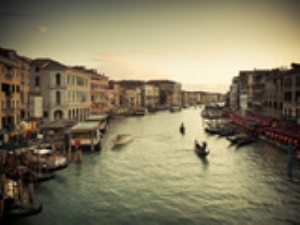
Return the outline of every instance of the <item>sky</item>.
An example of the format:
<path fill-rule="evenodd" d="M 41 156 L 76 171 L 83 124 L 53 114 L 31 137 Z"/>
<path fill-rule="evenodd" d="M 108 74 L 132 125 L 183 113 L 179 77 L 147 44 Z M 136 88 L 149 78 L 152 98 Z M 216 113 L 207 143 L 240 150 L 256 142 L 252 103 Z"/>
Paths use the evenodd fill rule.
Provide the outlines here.
<path fill-rule="evenodd" d="M 16 50 L 18 54 L 32 58 L 50 58 L 58 61 L 66 65 L 82 65 L 90 69 L 97 69 L 99 73 L 104 74 L 113 80 L 128 79 L 142 80 L 161 79 L 167 79 L 182 83 L 183 90 L 192 91 L 227 92 L 234 76 L 238 75 L 240 70 L 271 69 L 281 67 L 289 67 L 292 62 L 300 63 L 300 4 L 299 0 L 192 0 L 153 0 L 149 1 L 135 0 L 75 0 L 71 1 L 57 0 L 46 1 L 34 0 L 0 0 L 0 47 Z"/>

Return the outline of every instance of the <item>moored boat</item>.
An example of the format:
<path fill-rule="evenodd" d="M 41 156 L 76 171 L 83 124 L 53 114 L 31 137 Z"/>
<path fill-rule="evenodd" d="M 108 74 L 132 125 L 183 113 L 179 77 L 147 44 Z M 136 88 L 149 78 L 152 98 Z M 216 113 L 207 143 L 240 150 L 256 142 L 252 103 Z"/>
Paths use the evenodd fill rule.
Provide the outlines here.
<path fill-rule="evenodd" d="M 35 171 L 26 171 L 25 173 L 21 175 L 22 181 L 28 183 L 30 182 L 39 183 L 47 181 L 52 179 L 56 176 L 52 173 L 39 173 Z M 18 171 L 5 171 L 5 174 L 8 178 L 13 180 L 16 181 L 18 180 L 20 176 L 17 172 Z"/>
<path fill-rule="evenodd" d="M 37 169 L 38 169 L 40 166 L 42 170 L 47 171 L 55 171 L 63 169 L 67 167 L 68 166 L 68 162 L 67 158 L 52 150 L 48 149 L 31 149 L 26 155 L 28 162 L 29 160 L 29 165 L 30 165 Z"/>
<path fill-rule="evenodd" d="M 31 216 L 36 215 L 42 212 L 43 208 L 43 207 L 42 203 L 36 204 L 31 203 L 23 204 L 18 204 L 13 197 L 6 197 L 4 200 L 4 207 L 3 218 L 6 219 L 14 219 L 23 218 Z"/>
<path fill-rule="evenodd" d="M 170 112 L 180 112 L 182 109 L 183 108 L 179 105 L 171 105 L 170 108 Z"/>

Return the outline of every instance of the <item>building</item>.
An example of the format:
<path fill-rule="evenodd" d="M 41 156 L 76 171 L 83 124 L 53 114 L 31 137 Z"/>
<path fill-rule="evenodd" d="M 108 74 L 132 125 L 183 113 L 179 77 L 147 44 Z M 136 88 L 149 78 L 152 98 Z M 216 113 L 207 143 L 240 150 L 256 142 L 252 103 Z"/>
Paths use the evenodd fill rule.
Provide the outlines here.
<path fill-rule="evenodd" d="M 99 74 L 95 71 L 94 70 L 90 70 L 91 76 L 90 85 L 91 85 L 90 89 L 91 93 L 90 92 L 91 100 L 91 106 L 90 110 L 91 114 L 100 114 L 106 112 L 108 112 L 109 108 L 108 97 L 108 77 L 105 76 L 101 74 Z"/>
<path fill-rule="evenodd" d="M 108 90 L 108 111 L 113 113 L 117 113 L 121 105 L 120 101 L 121 89 L 120 84 L 112 80 L 109 81 Z"/>
<path fill-rule="evenodd" d="M 82 67 L 69 67 L 51 59 L 36 59 L 31 62 L 30 71 L 30 95 L 35 96 L 41 96 L 43 100 L 43 112 L 42 121 L 45 122 L 62 119 L 72 119 L 82 121 L 90 114 L 90 74 L 85 71 Z"/>
<path fill-rule="evenodd" d="M 231 86 L 230 87 L 230 101 L 229 105 L 230 103 L 230 108 L 234 110 L 239 110 L 240 107 L 239 102 L 239 77 L 237 76 L 235 77 L 233 77 Z"/>
<path fill-rule="evenodd" d="M 142 94 L 141 92 L 142 102 L 142 106 L 143 106 L 149 109 L 152 109 L 157 107 L 159 103 L 159 88 L 156 86 L 151 84 L 145 83 L 144 83 L 141 88 Z"/>
<path fill-rule="evenodd" d="M 18 127 L 23 120 L 28 119 L 29 105 L 28 106 L 29 83 L 29 74 L 30 60 L 18 55 L 16 51 L 8 49 L 0 48 L 0 85 L 1 89 L 0 96 L 1 101 L 0 102 L 1 105 L 0 110 L 0 129 L 11 130 Z"/>
<path fill-rule="evenodd" d="M 159 104 L 162 105 L 180 105 L 182 104 L 181 95 L 182 86 L 181 83 L 176 82 L 168 80 L 151 80 L 146 83 L 154 85 L 158 87 L 160 91 Z"/>

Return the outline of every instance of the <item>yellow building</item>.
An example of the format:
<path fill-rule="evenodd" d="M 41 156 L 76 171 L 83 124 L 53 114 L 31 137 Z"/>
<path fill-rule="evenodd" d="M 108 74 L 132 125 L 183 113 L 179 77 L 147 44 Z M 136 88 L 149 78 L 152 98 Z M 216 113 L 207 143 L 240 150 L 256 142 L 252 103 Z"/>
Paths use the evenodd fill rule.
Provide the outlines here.
<path fill-rule="evenodd" d="M 0 96 L 0 118 L 0 130 L 13 130 L 18 129 L 22 121 L 23 120 L 28 119 L 28 102 L 29 80 L 29 75 L 30 61 L 22 57 L 17 55 L 16 51 L 8 49 L 0 48 L 0 89 L 1 87 Z"/>

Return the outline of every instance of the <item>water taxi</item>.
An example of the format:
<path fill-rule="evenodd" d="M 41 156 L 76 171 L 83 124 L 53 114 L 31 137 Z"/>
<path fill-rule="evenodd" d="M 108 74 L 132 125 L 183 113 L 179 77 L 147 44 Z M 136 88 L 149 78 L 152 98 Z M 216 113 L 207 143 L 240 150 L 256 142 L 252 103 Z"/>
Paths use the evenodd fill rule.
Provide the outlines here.
<path fill-rule="evenodd" d="M 121 134 L 117 135 L 113 140 L 112 138 L 112 142 L 113 142 L 115 146 L 122 145 L 127 143 L 133 139 L 133 136 L 129 134 Z"/>

